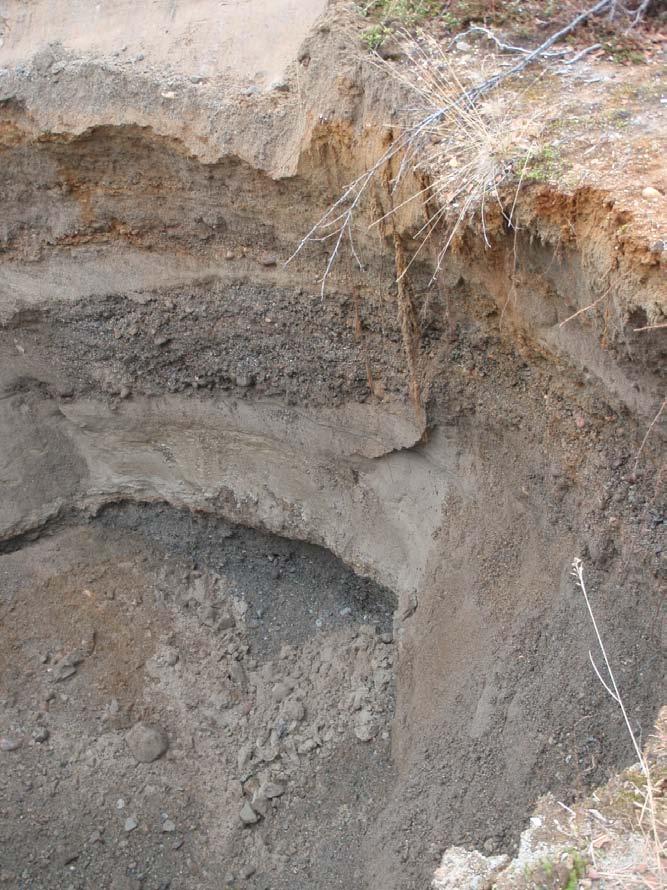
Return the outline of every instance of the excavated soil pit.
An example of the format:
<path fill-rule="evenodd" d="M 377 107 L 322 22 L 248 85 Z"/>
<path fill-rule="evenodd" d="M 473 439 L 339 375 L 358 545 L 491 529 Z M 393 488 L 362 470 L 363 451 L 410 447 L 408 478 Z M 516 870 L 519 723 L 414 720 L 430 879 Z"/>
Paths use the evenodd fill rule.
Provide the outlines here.
<path fill-rule="evenodd" d="M 664 348 L 641 329 L 658 317 L 665 282 L 653 235 L 632 235 L 632 214 L 597 175 L 566 193 L 545 181 L 517 191 L 513 231 L 501 215 L 487 234 L 469 219 L 434 279 L 434 260 L 415 238 L 425 223 L 415 201 L 395 214 L 390 164 L 369 192 L 354 235 L 364 269 L 342 255 L 321 295 L 328 245 L 314 245 L 284 266 L 310 225 L 386 150 L 405 99 L 366 56 L 351 53 L 339 4 L 295 3 L 263 4 L 156 1 L 150 16 L 137 4 L 96 5 L 65 4 L 53 46 L 52 3 L 10 4 L 1 40 L 0 153 L 0 590 L 0 885 L 23 890 L 221 890 L 423 890 L 453 843 L 493 854 L 514 850 L 540 796 L 549 792 L 565 803 L 629 764 L 635 755 L 616 705 L 595 678 L 588 654 L 597 641 L 569 571 L 573 557 L 583 557 L 597 617 L 635 730 L 644 742 L 659 706 L 664 511 L 659 490 L 657 407 L 664 396 Z M 139 763 L 127 735 L 140 722 L 160 729 L 152 740 L 164 755 Z M 220 50 L 220 28 L 245 61 Z M 410 286 L 395 279 L 407 262 Z M 609 92 L 603 80 L 589 107 Z M 259 20 L 262 40 L 247 38 Z"/>
<path fill-rule="evenodd" d="M 4 873 L 11 885 L 28 888 L 111 887 L 224 887 L 244 882 L 259 887 L 363 886 L 363 841 L 395 776 L 390 760 L 390 726 L 394 705 L 394 648 L 391 635 L 392 593 L 355 575 L 327 551 L 163 506 L 108 507 L 92 524 L 72 524 L 1 558 L 3 645 L 0 657 L 2 735 L 20 748 L 5 753 L 0 786 L 4 815 L 0 841 Z M 165 756 L 151 763 L 138 763 L 126 742 L 126 732 L 139 721 L 161 727 L 170 742 Z M 261 832 L 239 820 L 245 799 L 252 801 Z"/>

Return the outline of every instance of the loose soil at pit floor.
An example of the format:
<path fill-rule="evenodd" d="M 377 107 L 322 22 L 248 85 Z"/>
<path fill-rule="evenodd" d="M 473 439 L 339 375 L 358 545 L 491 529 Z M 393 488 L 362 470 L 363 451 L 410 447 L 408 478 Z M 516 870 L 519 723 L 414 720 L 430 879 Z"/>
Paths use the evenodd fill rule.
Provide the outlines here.
<path fill-rule="evenodd" d="M 274 888 L 365 886 L 363 841 L 394 777 L 389 755 L 393 692 L 392 594 L 351 572 L 326 551 L 166 508 L 134 506 L 108 509 L 93 525 L 73 524 L 1 558 L 3 644 L 0 653 L 0 735 L 5 739 L 0 776 L 2 885 L 33 890 L 61 888 L 219 888 L 223 886 Z M 151 763 L 138 763 L 127 745 L 127 732 L 139 721 L 162 728 L 170 743 L 165 755 Z M 245 826 L 239 816 L 245 801 L 254 801 L 258 822 Z M 267 799 L 257 792 L 269 783 L 276 795 Z"/>

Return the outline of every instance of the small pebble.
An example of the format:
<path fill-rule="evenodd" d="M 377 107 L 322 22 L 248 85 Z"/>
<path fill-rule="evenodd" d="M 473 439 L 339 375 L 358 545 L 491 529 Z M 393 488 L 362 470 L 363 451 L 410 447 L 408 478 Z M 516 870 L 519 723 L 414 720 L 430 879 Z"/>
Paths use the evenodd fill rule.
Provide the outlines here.
<path fill-rule="evenodd" d="M 664 197 L 662 193 L 658 189 L 649 186 L 643 189 L 642 196 L 646 199 L 652 200 L 656 200 Z"/>
<path fill-rule="evenodd" d="M 249 825 L 257 823 L 260 817 L 253 809 L 248 801 L 246 801 L 239 815 L 241 820 L 244 824 Z"/>
<path fill-rule="evenodd" d="M 132 817 L 128 817 L 125 821 L 124 826 L 124 830 L 129 833 L 134 830 L 138 827 L 138 822 L 136 818 Z"/>
<path fill-rule="evenodd" d="M 135 725 L 126 735 L 126 741 L 132 754 L 139 763 L 149 763 L 155 761 L 165 753 L 168 747 L 168 741 L 164 732 L 158 727 L 145 724 L 141 722 Z"/>
<path fill-rule="evenodd" d="M 274 782 L 267 782 L 261 786 L 259 790 L 259 794 L 267 799 L 271 799 L 279 797 L 283 795 L 285 791 L 284 786 Z"/>

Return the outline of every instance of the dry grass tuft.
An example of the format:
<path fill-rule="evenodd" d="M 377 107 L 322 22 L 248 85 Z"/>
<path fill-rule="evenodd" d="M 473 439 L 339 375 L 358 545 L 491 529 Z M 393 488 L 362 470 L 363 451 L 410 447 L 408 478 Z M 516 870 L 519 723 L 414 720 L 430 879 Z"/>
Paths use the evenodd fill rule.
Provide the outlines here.
<path fill-rule="evenodd" d="M 657 731 L 646 754 L 641 749 L 634 732 L 618 687 L 591 604 L 584 578 L 583 563 L 578 557 L 572 563 L 572 573 L 584 599 L 603 661 L 603 670 L 599 669 L 591 652 L 589 657 L 597 678 L 620 709 L 637 759 L 643 780 L 639 788 L 642 800 L 637 818 L 637 826 L 643 837 L 644 862 L 632 862 L 621 868 L 597 868 L 591 876 L 606 881 L 605 886 L 617 888 L 636 887 L 654 890 L 665 887 L 665 859 L 667 852 L 667 807 L 665 796 L 667 779 L 664 774 L 664 764 L 667 759 L 667 708 L 663 709 L 657 727 Z M 595 850 L 591 844 L 590 854 L 595 863 Z"/>
<path fill-rule="evenodd" d="M 522 107 L 522 95 L 505 92 L 484 100 L 467 98 L 475 89 L 475 82 L 463 82 L 442 46 L 430 37 L 404 35 L 409 65 L 401 68 L 382 62 L 389 74 L 409 87 L 416 99 L 415 113 L 418 121 L 411 130 L 394 185 L 399 183 L 407 169 L 419 176 L 424 184 L 423 189 L 391 209 L 391 214 L 415 199 L 420 199 L 427 209 L 425 224 L 415 235 L 423 248 L 436 230 L 444 236 L 437 252 L 436 275 L 461 226 L 477 217 L 486 246 L 490 246 L 488 221 L 490 216 L 502 219 L 510 228 L 515 227 L 514 213 L 518 193 L 531 160 L 539 150 L 538 138 L 547 123 L 536 115 L 528 116 Z"/>

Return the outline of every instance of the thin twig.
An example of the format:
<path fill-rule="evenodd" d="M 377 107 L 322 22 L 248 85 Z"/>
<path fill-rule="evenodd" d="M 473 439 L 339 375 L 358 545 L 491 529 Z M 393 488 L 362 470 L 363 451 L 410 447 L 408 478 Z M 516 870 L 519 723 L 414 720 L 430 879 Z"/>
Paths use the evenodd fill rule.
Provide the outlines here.
<path fill-rule="evenodd" d="M 591 652 L 589 649 L 589 658 L 595 672 L 600 682 L 612 699 L 613 699 L 618 703 L 620 703 L 618 697 L 614 693 L 609 687 L 602 677 L 599 670 L 596 665 Z"/>
<path fill-rule="evenodd" d="M 584 581 L 583 564 L 581 558 L 574 558 L 572 565 L 572 575 L 576 578 L 576 583 L 583 595 L 599 647 L 603 657 L 609 681 L 609 685 L 603 681 L 597 668 L 595 670 L 605 689 L 617 703 L 621 711 L 635 752 L 642 772 L 646 781 L 646 793 L 648 801 L 648 807 L 651 818 L 651 824 L 658 876 L 663 873 L 660 842 L 657 825 L 655 803 L 650 772 L 634 732 L 616 682 L 607 654 L 590 602 Z M 595 665 L 591 655 L 591 662 Z"/>
<path fill-rule="evenodd" d="M 657 413 L 647 429 L 637 453 L 633 469 L 633 474 L 636 474 L 640 457 L 653 428 L 658 421 L 667 403 L 667 398 L 665 398 L 662 403 Z"/>
<path fill-rule="evenodd" d="M 567 65 L 568 66 L 572 65 L 590 53 L 596 50 L 601 48 L 602 44 L 598 43 L 595 43 L 583 49 L 577 53 L 571 58 L 563 61 L 563 65 Z"/>
<path fill-rule="evenodd" d="M 582 308 L 567 318 L 558 325 L 562 328 L 566 324 L 583 313 L 593 308 L 604 299 L 607 297 L 610 291 L 610 287 L 603 294 L 592 303 Z"/>
<path fill-rule="evenodd" d="M 561 39 L 569 34 L 587 19 L 604 11 L 610 4 L 612 0 L 600 0 L 594 6 L 581 13 L 559 31 L 555 33 L 544 42 L 515 65 L 503 72 L 498 72 L 478 86 L 472 89 L 462 98 L 471 101 L 475 101 L 485 93 L 496 87 L 499 83 L 508 78 L 520 73 L 533 62 L 544 55 L 548 49 Z"/>
<path fill-rule="evenodd" d="M 643 327 L 634 328 L 633 331 L 636 332 L 640 332 L 648 330 L 658 329 L 667 327 L 667 322 L 661 323 L 643 326 Z"/>
<path fill-rule="evenodd" d="M 501 51 L 512 52 L 516 52 L 522 54 L 527 55 L 531 52 L 527 48 L 505 43 L 495 34 L 488 28 L 476 25 L 471 25 L 467 30 L 456 35 L 450 43 L 445 51 L 449 51 L 459 40 L 471 34 L 477 33 L 482 34 L 494 43 Z"/>
<path fill-rule="evenodd" d="M 643 18 L 646 12 L 651 4 L 652 0 L 642 0 L 642 1 L 636 11 L 634 19 L 631 26 L 632 27 L 636 26 Z"/>
<path fill-rule="evenodd" d="M 595 633 L 600 650 L 602 654 L 613 691 L 610 695 L 617 701 L 620 707 L 637 756 L 645 775 L 647 775 L 647 770 L 642 753 L 638 745 L 616 683 L 599 629 L 589 599 L 585 585 L 583 574 L 583 564 L 580 558 L 575 558 L 572 565 L 572 575 L 576 578 L 576 582 L 583 595 Z"/>

